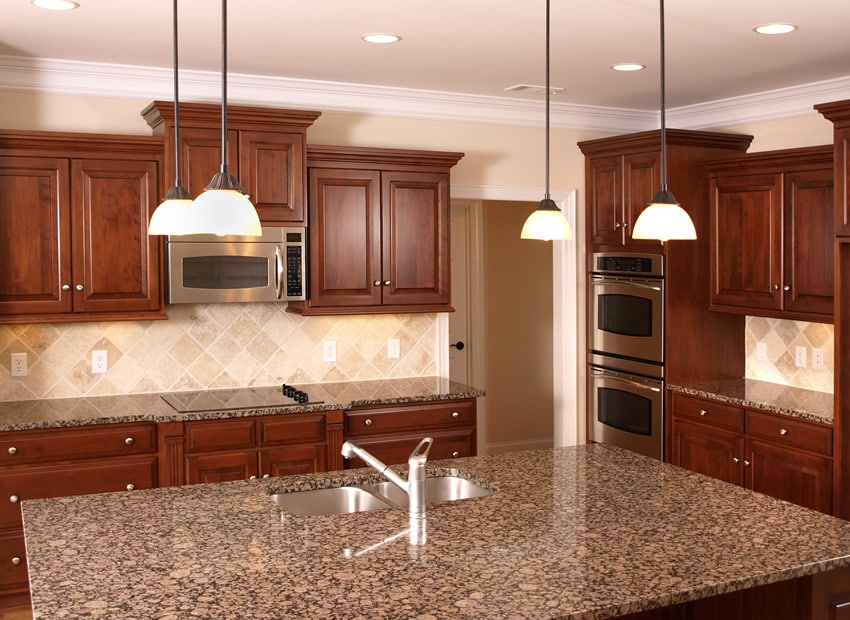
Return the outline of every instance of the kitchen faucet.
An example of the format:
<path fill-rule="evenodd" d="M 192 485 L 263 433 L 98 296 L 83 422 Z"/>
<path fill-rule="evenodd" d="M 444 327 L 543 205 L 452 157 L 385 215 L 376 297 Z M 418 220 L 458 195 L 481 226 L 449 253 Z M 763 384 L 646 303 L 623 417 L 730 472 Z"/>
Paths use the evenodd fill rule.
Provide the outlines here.
<path fill-rule="evenodd" d="M 354 442 L 348 440 L 343 443 L 341 452 L 344 458 L 349 459 L 357 456 L 388 479 L 408 495 L 408 508 L 411 521 L 416 520 L 424 520 L 426 500 L 425 493 L 425 468 L 428 454 L 434 439 L 430 437 L 426 437 L 420 441 L 408 458 L 409 471 L 407 481 L 381 461 Z"/>

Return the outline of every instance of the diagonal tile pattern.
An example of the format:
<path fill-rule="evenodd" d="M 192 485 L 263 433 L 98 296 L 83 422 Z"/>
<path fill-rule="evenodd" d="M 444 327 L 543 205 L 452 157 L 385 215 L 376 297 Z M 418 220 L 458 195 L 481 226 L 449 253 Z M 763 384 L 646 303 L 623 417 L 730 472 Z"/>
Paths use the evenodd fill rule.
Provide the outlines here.
<path fill-rule="evenodd" d="M 157 392 L 163 391 L 272 385 L 283 382 L 301 383 L 392 378 L 437 374 L 437 320 L 435 314 L 373 315 L 337 317 L 304 317 L 286 312 L 284 307 L 272 304 L 169 305 L 167 321 L 12 325 L 0 327 L 0 401 Z M 9 377 L 10 353 L 27 352 L 29 370 L 28 377 Z M 109 371 L 98 376 L 90 372 L 92 350 L 107 350 Z M 337 362 L 322 362 L 322 341 L 337 341 Z M 401 358 L 388 360 L 386 350 L 389 337 L 401 340 Z"/>

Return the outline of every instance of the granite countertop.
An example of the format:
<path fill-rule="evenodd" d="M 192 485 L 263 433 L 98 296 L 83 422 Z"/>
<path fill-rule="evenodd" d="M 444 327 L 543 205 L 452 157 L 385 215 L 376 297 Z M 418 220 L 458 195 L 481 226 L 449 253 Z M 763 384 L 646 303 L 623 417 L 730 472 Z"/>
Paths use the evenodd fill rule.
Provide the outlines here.
<path fill-rule="evenodd" d="M 180 413 L 165 402 L 160 393 L 0 402 L 0 431 L 21 430 L 40 428 L 78 426 L 95 424 L 148 421 L 158 422 L 181 421 L 347 409 L 363 406 L 483 397 L 484 391 L 440 377 L 415 377 L 398 379 L 300 384 L 292 386 L 307 392 L 314 404 L 299 404 L 282 406 L 266 405 L 271 394 L 280 395 L 280 386 L 237 388 L 221 392 L 239 392 L 241 405 L 228 409 L 218 408 Z M 213 394 L 219 391 L 208 390 Z"/>
<path fill-rule="evenodd" d="M 730 403 L 742 406 L 814 421 L 829 424 L 833 423 L 834 394 L 809 390 L 763 381 L 741 378 L 742 379 L 722 380 L 676 384 L 667 384 L 670 390 Z"/>
<path fill-rule="evenodd" d="M 388 509 L 344 515 L 301 517 L 280 510 L 268 497 L 273 492 L 331 486 L 377 478 L 373 470 L 351 470 L 289 477 L 27 501 L 22 506 L 35 619 L 146 618 L 415 618 L 432 620 L 464 618 L 569 618 L 587 620 L 607 618 L 843 567 L 850 566 L 850 523 L 611 446 L 590 445 L 430 462 L 431 471 L 452 471 L 497 489 L 491 496 L 428 506 L 426 544 L 414 547 L 406 537 L 407 511 Z"/>

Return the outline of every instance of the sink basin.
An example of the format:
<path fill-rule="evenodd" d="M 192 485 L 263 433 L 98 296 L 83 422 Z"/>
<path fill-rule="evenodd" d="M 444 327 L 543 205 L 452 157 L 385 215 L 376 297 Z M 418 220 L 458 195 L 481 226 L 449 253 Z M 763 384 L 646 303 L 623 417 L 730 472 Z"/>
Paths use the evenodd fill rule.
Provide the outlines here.
<path fill-rule="evenodd" d="M 272 500 L 282 509 L 299 516 L 319 515 L 346 514 L 379 509 L 386 509 L 392 506 L 368 491 L 357 487 L 345 486 L 341 487 L 281 493 L 272 495 Z"/>
<path fill-rule="evenodd" d="M 407 509 L 408 495 L 389 481 L 359 485 L 272 494 L 272 499 L 281 509 L 298 516 L 345 514 L 389 508 Z M 426 503 L 432 503 L 461 500 L 491 495 L 493 491 L 461 477 L 453 476 L 426 477 Z"/>
<path fill-rule="evenodd" d="M 436 476 L 426 478 L 426 503 L 430 504 L 439 502 L 452 501 L 488 496 L 495 492 L 471 481 L 457 476 Z M 408 500 L 406 493 L 387 480 L 375 483 L 360 485 L 360 488 L 379 494 L 398 504 L 407 505 Z"/>

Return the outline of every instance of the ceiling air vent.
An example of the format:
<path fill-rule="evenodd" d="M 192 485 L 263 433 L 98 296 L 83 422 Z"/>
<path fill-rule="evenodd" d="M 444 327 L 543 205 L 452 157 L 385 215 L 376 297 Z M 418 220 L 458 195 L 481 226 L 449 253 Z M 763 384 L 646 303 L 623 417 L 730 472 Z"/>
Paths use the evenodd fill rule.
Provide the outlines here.
<path fill-rule="evenodd" d="M 505 89 L 505 91 L 510 92 L 536 94 L 545 94 L 546 88 L 545 86 L 525 84 L 516 84 Z M 563 92 L 565 88 L 550 87 L 550 94 L 554 95 Z"/>

